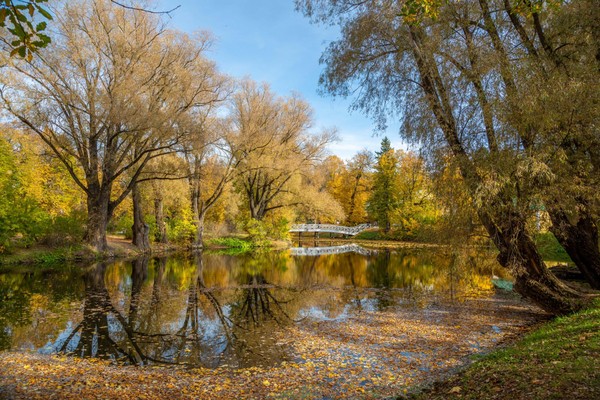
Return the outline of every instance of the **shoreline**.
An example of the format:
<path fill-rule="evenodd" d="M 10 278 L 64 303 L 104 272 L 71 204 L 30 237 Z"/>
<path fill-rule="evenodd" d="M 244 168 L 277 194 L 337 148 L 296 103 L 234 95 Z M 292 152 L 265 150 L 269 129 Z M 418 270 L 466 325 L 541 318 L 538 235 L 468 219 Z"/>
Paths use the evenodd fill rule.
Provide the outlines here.
<path fill-rule="evenodd" d="M 38 264 L 51 266 L 61 263 L 76 263 L 97 262 L 128 259 L 140 257 L 147 255 L 151 257 L 160 257 L 180 253 L 198 250 L 188 245 L 164 244 L 154 243 L 149 252 L 143 252 L 139 250 L 128 240 L 121 237 L 109 235 L 108 239 L 110 250 L 105 253 L 98 253 L 84 244 L 76 244 L 64 246 L 33 246 L 29 248 L 21 248 L 10 254 L 0 255 L 0 267 L 22 266 Z M 308 239 L 304 238 L 300 243 L 307 244 L 337 244 L 341 245 L 351 243 L 371 249 L 391 249 L 438 248 L 446 247 L 445 245 L 429 243 L 382 240 L 327 238 Z M 292 239 L 287 241 L 279 240 L 269 242 L 268 250 L 284 250 L 292 247 L 298 242 Z M 226 246 L 211 244 L 209 238 L 201 249 L 205 251 L 215 251 L 233 249 Z"/>
<path fill-rule="evenodd" d="M 547 318 L 546 314 L 513 297 L 492 295 L 483 299 L 473 299 L 460 303 L 439 304 L 432 308 L 398 308 L 383 312 L 364 312 L 342 321 L 324 321 L 308 320 L 299 326 L 291 326 L 280 332 L 275 340 L 289 345 L 290 359 L 271 366 L 223 366 L 215 369 L 157 365 L 141 366 L 120 366 L 105 360 L 76 358 L 63 355 L 48 355 L 15 351 L 0 353 L 0 393 L 14 399 L 59 398 L 63 399 L 92 398 L 116 399 L 125 397 L 154 399 L 167 398 L 179 399 L 296 398 L 386 398 L 401 395 L 437 377 L 443 377 L 469 364 L 471 357 L 490 353 L 521 337 Z"/>

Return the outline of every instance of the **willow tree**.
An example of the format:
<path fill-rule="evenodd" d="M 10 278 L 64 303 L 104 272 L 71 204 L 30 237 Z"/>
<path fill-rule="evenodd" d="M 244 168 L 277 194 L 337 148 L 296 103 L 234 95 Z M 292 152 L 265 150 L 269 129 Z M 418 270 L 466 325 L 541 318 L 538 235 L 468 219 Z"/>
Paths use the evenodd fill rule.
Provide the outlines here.
<path fill-rule="evenodd" d="M 498 38 L 513 44 L 518 43 L 518 32 L 498 37 L 489 24 L 485 1 L 451 2 L 434 2 L 413 0 L 398 2 L 389 0 L 353 2 L 349 1 L 305 0 L 296 2 L 303 11 L 317 21 L 338 21 L 342 26 L 342 38 L 331 44 L 323 56 L 326 67 L 321 81 L 327 91 L 339 95 L 349 95 L 357 87 L 361 88 L 355 105 L 378 118 L 404 110 L 407 138 L 417 140 L 433 153 L 451 155 L 475 203 L 478 216 L 499 251 L 498 261 L 514 275 L 517 291 L 553 314 L 567 313 L 580 307 L 582 295 L 564 284 L 548 271 L 533 241 L 527 225 L 532 203 L 540 187 L 549 184 L 548 166 L 541 161 L 524 135 L 513 124 L 500 123 L 494 107 L 511 93 L 512 87 L 504 77 L 512 68 L 499 60 Z"/>
<path fill-rule="evenodd" d="M 325 131 L 319 134 L 312 134 L 309 130 L 312 123 L 311 109 L 307 103 L 295 95 L 287 98 L 277 98 L 266 85 L 259 86 L 250 81 L 245 81 L 235 96 L 232 114 L 236 132 L 245 138 L 250 149 L 241 148 L 239 154 L 245 158 L 238 166 L 244 170 L 237 180 L 238 185 L 247 202 L 251 219 L 262 220 L 268 212 L 285 207 L 306 204 L 311 201 L 309 194 L 317 194 L 320 190 L 310 190 L 309 181 L 303 179 L 303 175 L 324 156 L 325 148 L 336 136 L 332 131 Z"/>
<path fill-rule="evenodd" d="M 200 123 L 196 118 L 196 128 L 194 138 L 186 148 L 185 156 L 188 172 L 188 177 L 191 205 L 196 227 L 196 234 L 194 243 L 195 247 L 202 247 L 205 221 L 206 215 L 217 203 L 230 185 L 232 181 L 241 174 L 242 170 L 240 166 L 247 154 L 251 153 L 253 146 L 252 142 L 232 129 L 232 121 L 228 118 L 219 118 L 213 117 L 205 119 Z"/>
<path fill-rule="evenodd" d="M 4 105 L 11 115 L 38 135 L 64 164 L 77 186 L 86 194 L 88 212 L 86 241 L 99 251 L 107 250 L 106 228 L 116 206 L 130 194 L 149 161 L 172 151 L 180 144 L 185 133 L 173 128 L 179 117 L 211 91 L 209 72 L 213 66 L 203 57 L 207 38 L 190 38 L 165 30 L 159 16 L 113 5 L 110 1 L 96 0 L 64 3 L 64 8 L 56 12 L 55 25 L 57 31 L 47 49 L 31 60 L 11 59 L 3 68 L 1 94 Z"/>
<path fill-rule="evenodd" d="M 507 106 L 505 123 L 510 124 L 525 139 L 523 146 L 527 152 L 540 154 L 538 159 L 545 163 L 552 173 L 552 185 L 545 186 L 540 197 L 552 221 L 552 231 L 593 288 L 600 289 L 600 253 L 597 221 L 600 217 L 600 198 L 597 193 L 600 182 L 600 138 L 598 127 L 600 112 L 600 8 L 595 0 L 564 1 L 549 0 L 542 2 L 503 2 L 499 7 L 501 19 L 496 14 L 494 3 L 481 2 L 488 34 L 494 41 L 494 45 L 499 61 L 506 65 L 503 80 L 513 87 L 506 94 Z M 515 31 L 520 45 L 518 54 L 508 43 L 503 45 L 494 35 Z"/>

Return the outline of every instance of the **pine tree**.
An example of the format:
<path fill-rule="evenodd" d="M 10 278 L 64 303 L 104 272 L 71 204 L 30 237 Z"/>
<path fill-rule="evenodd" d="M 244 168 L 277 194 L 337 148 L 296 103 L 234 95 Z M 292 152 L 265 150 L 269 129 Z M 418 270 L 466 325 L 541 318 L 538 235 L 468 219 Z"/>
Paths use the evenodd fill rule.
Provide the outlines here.
<path fill-rule="evenodd" d="M 367 209 L 370 215 L 374 217 L 385 233 L 388 233 L 391 227 L 391 215 L 398 203 L 398 190 L 397 186 L 398 166 L 398 160 L 394 150 L 391 146 L 389 139 L 386 136 L 382 141 L 380 151 L 376 152 L 377 158 L 373 183 L 373 191 L 367 205 Z"/>

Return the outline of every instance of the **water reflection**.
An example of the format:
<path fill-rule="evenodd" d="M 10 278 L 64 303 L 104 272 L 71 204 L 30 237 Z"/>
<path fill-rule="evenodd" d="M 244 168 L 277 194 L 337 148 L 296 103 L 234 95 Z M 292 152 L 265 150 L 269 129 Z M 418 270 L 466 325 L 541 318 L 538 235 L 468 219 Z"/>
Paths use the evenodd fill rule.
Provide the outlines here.
<path fill-rule="evenodd" d="M 292 256 L 289 251 L 240 256 L 197 254 L 193 257 L 152 259 L 143 258 L 128 262 L 95 265 L 83 270 L 75 268 L 41 274 L 0 274 L 0 349 L 37 349 L 43 352 L 62 352 L 83 357 L 98 357 L 138 364 L 163 363 L 210 367 L 225 365 L 236 367 L 273 364 L 293 358 L 293 351 L 286 337 L 286 327 L 303 323 L 303 318 L 320 319 L 342 319 L 365 310 L 383 310 L 392 307 L 421 307 L 444 298 L 454 300 L 491 288 L 489 281 L 493 265 L 475 254 L 464 258 L 425 251 L 397 252 L 383 251 L 365 256 L 353 253 L 312 256 Z"/>
<path fill-rule="evenodd" d="M 376 250 L 371 250 L 355 244 L 348 244 L 346 245 L 326 246 L 312 247 L 314 246 L 304 247 L 294 247 L 290 249 L 290 253 L 294 256 L 316 256 L 320 255 L 333 254 L 354 253 L 364 255 L 366 256 L 378 253 Z"/>

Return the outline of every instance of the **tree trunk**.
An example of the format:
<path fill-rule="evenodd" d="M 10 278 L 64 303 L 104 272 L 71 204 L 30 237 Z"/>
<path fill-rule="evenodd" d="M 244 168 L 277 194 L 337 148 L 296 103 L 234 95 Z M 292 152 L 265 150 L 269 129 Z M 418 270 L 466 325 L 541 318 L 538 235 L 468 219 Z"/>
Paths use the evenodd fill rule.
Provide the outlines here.
<path fill-rule="evenodd" d="M 548 270 L 541 257 L 534 242 L 526 231 L 524 219 L 515 213 L 503 213 L 495 216 L 497 221 L 503 221 L 503 225 L 497 224 L 484 212 L 480 212 L 482 221 L 500 252 L 497 258 L 499 263 L 510 271 L 515 279 L 515 291 L 532 301 L 547 312 L 557 315 L 563 315 L 579 310 L 583 305 L 584 296 L 559 280 Z"/>
<path fill-rule="evenodd" d="M 266 213 L 266 205 L 263 201 L 250 198 L 250 212 L 251 218 L 260 221 L 263 219 Z"/>
<path fill-rule="evenodd" d="M 196 227 L 196 236 L 193 243 L 193 247 L 202 248 L 203 244 L 204 220 L 205 212 L 207 211 L 204 210 L 201 198 L 199 178 L 196 178 L 191 181 L 191 196 L 192 210 Z"/>
<path fill-rule="evenodd" d="M 598 244 L 598 229 L 592 217 L 587 212 L 580 215 L 576 223 L 572 223 L 566 213 L 562 210 L 556 210 L 550 209 L 549 213 L 552 223 L 551 231 L 593 289 L 600 289 L 600 250 Z"/>
<path fill-rule="evenodd" d="M 107 265 L 102 263 L 90 270 L 84 275 L 85 291 L 85 295 L 83 311 L 83 317 L 80 327 L 80 331 L 79 340 L 74 353 L 81 357 L 89 357 L 108 358 L 116 353 L 113 345 L 111 345 L 108 327 L 108 317 L 110 298 L 104 282 L 104 276 Z M 61 350 L 65 352 L 67 344 L 71 341 L 71 337 L 66 341 Z"/>
<path fill-rule="evenodd" d="M 142 257 L 132 261 L 132 269 L 131 280 L 132 284 L 131 289 L 131 294 L 128 317 L 128 321 L 131 327 L 134 328 L 138 313 L 139 299 L 143 284 L 148 275 L 148 269 L 149 257 Z"/>
<path fill-rule="evenodd" d="M 357 174 L 355 177 L 355 180 L 351 196 L 350 197 L 350 201 L 349 210 L 347 218 L 347 222 L 354 223 L 353 217 L 355 209 L 356 197 L 361 177 L 361 174 Z"/>
<path fill-rule="evenodd" d="M 106 235 L 107 226 L 110 218 L 109 207 L 110 195 L 100 190 L 94 191 L 90 190 L 87 199 L 87 213 L 88 211 L 86 231 L 84 240 L 98 252 L 104 252 L 109 250 Z"/>
<path fill-rule="evenodd" d="M 145 222 L 141 203 L 142 199 L 138 184 L 134 184 L 132 189 L 133 211 L 134 223 L 133 221 L 132 230 L 133 236 L 132 243 L 142 251 L 146 252 L 150 250 L 149 233 L 149 226 Z"/>
<path fill-rule="evenodd" d="M 199 212 L 199 213 L 196 217 L 196 240 L 195 245 L 200 248 L 203 247 L 203 242 L 204 224 L 205 216 L 206 212 L 203 210 Z"/>
<path fill-rule="evenodd" d="M 156 240 L 160 243 L 166 244 L 168 241 L 166 226 L 164 219 L 163 201 L 162 197 L 154 198 L 154 205 L 155 217 L 157 228 Z"/>

